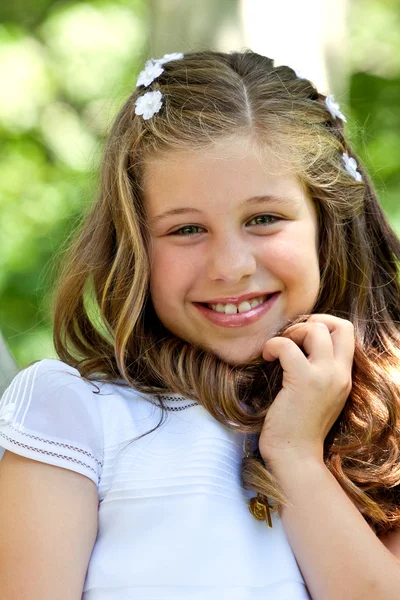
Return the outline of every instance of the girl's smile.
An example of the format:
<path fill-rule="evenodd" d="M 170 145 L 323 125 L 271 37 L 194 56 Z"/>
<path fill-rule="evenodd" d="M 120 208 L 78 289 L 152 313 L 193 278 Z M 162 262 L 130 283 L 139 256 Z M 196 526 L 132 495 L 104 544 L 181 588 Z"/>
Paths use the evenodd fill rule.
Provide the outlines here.
<path fill-rule="evenodd" d="M 151 263 L 150 286 L 152 301 L 160 321 L 176 336 L 213 352 L 228 363 L 237 364 L 246 362 L 261 353 L 265 342 L 292 318 L 311 311 L 318 295 L 320 276 L 319 271 L 317 217 L 314 205 L 295 176 L 283 168 L 274 155 L 265 151 L 263 161 L 249 139 L 226 140 L 208 150 L 192 151 L 151 159 L 147 162 L 144 177 L 144 199 L 151 236 L 150 255 Z"/>
<path fill-rule="evenodd" d="M 226 300 L 221 299 L 216 302 L 208 303 L 193 303 L 205 317 L 217 325 L 224 327 L 241 327 L 255 322 L 263 316 L 271 307 L 278 296 L 279 292 L 275 293 L 255 296 L 253 293 L 248 301 L 230 299 Z"/>

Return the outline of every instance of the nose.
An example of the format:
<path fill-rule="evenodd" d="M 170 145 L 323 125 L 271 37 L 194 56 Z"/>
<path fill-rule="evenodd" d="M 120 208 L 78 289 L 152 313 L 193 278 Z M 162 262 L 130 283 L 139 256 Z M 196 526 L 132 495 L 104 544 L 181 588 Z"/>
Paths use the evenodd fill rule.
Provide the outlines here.
<path fill-rule="evenodd" d="M 254 274 L 256 270 L 256 258 L 251 244 L 246 243 L 238 236 L 226 237 L 219 242 L 212 245 L 209 250 L 208 263 L 208 274 L 211 279 L 215 281 L 224 281 L 228 283 L 234 283 L 238 282 L 243 278 Z"/>

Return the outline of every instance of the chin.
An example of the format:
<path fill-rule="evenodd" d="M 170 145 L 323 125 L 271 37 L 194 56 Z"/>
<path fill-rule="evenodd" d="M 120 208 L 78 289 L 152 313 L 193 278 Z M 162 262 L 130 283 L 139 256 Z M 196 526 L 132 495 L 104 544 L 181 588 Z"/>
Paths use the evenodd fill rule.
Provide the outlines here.
<path fill-rule="evenodd" d="M 220 359 L 226 363 L 232 366 L 243 366 L 247 365 L 251 363 L 262 355 L 263 345 L 263 344 L 252 352 L 248 352 L 244 353 L 242 349 L 233 350 L 231 349 L 208 348 L 208 350 L 214 354 Z"/>
<path fill-rule="evenodd" d="M 261 352 L 259 352 L 259 353 L 248 356 L 243 357 L 243 356 L 238 357 L 226 356 L 222 356 L 217 354 L 217 356 L 226 363 L 232 366 L 236 366 L 236 367 L 249 365 L 249 364 L 253 363 L 255 359 L 261 357 Z"/>

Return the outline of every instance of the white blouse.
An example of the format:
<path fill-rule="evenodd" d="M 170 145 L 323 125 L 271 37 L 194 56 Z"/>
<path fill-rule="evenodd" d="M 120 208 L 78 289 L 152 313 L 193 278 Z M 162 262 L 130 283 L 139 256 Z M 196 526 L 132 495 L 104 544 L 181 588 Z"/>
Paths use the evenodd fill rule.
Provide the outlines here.
<path fill-rule="evenodd" d="M 255 494 L 242 489 L 240 478 L 244 436 L 220 424 L 201 406 L 174 394 L 164 398 L 167 406 L 176 410 L 167 412 L 166 419 L 154 432 L 132 441 L 158 425 L 162 413 L 153 396 L 109 383 L 90 383 L 83 380 L 77 370 L 58 360 L 44 359 L 20 372 L 12 381 L 0 400 L 0 447 L 20 455 L 81 473 L 96 483 L 99 496 L 99 529 L 87 571 L 82 598 L 88 600 L 302 600 L 310 598 L 278 514 L 272 513 L 273 529 L 255 519 L 248 510 L 248 499 Z"/>

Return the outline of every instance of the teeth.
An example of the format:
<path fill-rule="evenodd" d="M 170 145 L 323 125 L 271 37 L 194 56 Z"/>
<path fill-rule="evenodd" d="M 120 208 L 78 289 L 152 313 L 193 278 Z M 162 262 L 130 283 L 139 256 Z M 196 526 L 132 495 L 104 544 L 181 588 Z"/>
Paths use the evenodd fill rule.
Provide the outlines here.
<path fill-rule="evenodd" d="M 249 302 L 245 301 L 241 303 L 240 303 L 238 307 L 238 312 L 240 313 L 245 312 L 251 310 L 251 306 Z"/>
<path fill-rule="evenodd" d="M 266 300 L 266 296 L 262 296 L 257 298 L 253 298 L 250 302 L 246 301 L 241 302 L 238 306 L 234 304 L 230 303 L 226 304 L 218 303 L 219 304 L 208 305 L 212 310 L 223 313 L 228 314 L 233 314 L 246 312 L 257 306 L 261 304 Z"/>
<path fill-rule="evenodd" d="M 237 312 L 237 306 L 233 304 L 229 304 L 229 303 L 225 305 L 225 311 L 224 309 L 225 314 L 236 314 Z"/>

